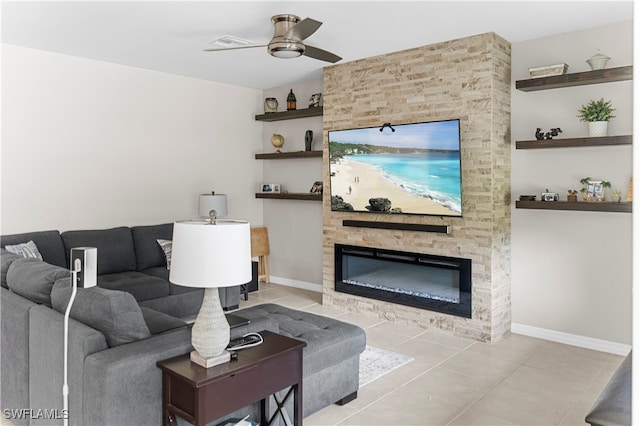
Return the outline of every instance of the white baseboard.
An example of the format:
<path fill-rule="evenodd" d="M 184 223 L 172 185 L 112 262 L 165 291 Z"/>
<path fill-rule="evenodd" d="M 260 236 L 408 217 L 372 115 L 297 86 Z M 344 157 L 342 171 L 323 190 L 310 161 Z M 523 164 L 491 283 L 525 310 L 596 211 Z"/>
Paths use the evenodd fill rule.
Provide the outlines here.
<path fill-rule="evenodd" d="M 511 331 L 514 333 L 570 345 L 599 351 L 626 356 L 631 350 L 631 345 L 608 341 L 589 337 L 571 334 L 558 331 L 540 328 L 523 324 L 511 323 Z"/>
<path fill-rule="evenodd" d="M 564 344 L 625 356 L 631 351 L 631 345 L 614 342 L 552 330 L 516 323 L 511 323 L 511 332 Z M 318 292 L 322 294 L 323 288 L 321 284 L 313 283 L 274 276 L 271 276 L 271 282 L 276 284 Z"/>
<path fill-rule="evenodd" d="M 309 282 L 302 281 L 285 278 L 271 275 L 270 278 L 270 282 L 276 284 L 308 290 L 317 292 L 322 293 L 323 289 L 322 284 L 318 284 Z"/>

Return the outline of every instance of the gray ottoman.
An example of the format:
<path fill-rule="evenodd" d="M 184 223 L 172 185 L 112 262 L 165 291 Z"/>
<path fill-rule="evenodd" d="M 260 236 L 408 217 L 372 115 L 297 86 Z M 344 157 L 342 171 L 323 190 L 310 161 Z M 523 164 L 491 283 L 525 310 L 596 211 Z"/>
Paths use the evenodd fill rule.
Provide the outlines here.
<path fill-rule="evenodd" d="M 276 321 L 280 334 L 301 340 L 307 343 L 303 353 L 303 416 L 305 417 L 333 403 L 344 404 L 356 398 L 359 384 L 359 355 L 365 350 L 366 338 L 364 330 L 357 326 L 334 319 L 273 304 L 262 304 L 234 312 L 241 317 L 244 312 L 248 316 L 260 315 Z"/>

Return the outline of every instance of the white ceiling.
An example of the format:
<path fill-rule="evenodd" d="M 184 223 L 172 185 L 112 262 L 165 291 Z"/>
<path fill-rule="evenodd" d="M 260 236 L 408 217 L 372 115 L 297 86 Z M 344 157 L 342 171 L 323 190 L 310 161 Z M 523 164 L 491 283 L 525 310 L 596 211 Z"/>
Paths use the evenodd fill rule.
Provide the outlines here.
<path fill-rule="evenodd" d="M 318 31 L 307 39 L 305 43 L 336 53 L 344 58 L 340 63 L 491 31 L 495 32 L 512 43 L 633 19 L 633 1 L 450 1 L 300 1 L 292 2 L 270 1 L 86 1 L 2 2 L 2 42 L 12 44 L 258 89 L 266 89 L 320 77 L 323 67 L 331 64 L 302 56 L 294 59 L 280 59 L 269 56 L 264 47 L 223 52 L 204 52 L 210 41 L 224 35 L 232 35 L 266 45 L 274 32 L 270 19 L 272 15 L 287 13 L 313 18 L 324 23 Z"/>

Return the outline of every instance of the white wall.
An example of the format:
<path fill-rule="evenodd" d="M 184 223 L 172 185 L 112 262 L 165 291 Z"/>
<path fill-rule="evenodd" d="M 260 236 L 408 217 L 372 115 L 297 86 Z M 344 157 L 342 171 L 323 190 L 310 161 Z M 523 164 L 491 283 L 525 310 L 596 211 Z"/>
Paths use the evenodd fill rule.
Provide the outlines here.
<path fill-rule="evenodd" d="M 514 208 L 512 212 L 512 321 L 516 324 L 624 344 L 631 344 L 632 319 L 631 290 L 632 255 L 631 214 L 617 213 L 525 210 Z M 567 189 L 581 189 L 580 178 L 587 177 L 608 180 L 625 194 L 632 174 L 632 146 L 623 146 L 534 150 L 515 150 L 515 142 L 512 153 L 512 201 L 522 194 L 539 194 L 546 189 L 560 193 L 561 199 L 566 200 Z M 632 81 L 628 81 L 525 93 L 512 88 L 512 140 L 532 140 L 537 126 L 546 131 L 553 127 L 563 128 L 562 138 L 587 136 L 586 123 L 581 123 L 576 116 L 578 108 L 592 99 L 613 100 L 616 117 L 609 124 L 609 135 L 632 134 Z M 570 73 L 590 70 L 586 60 L 598 50 L 612 58 L 607 67 L 632 65 L 632 25 L 631 21 L 584 31 L 512 44 L 512 80 L 527 79 L 529 67 L 567 62 Z"/>
<path fill-rule="evenodd" d="M 255 182 L 261 180 L 262 166 L 253 159 L 253 154 L 261 144 L 262 124 L 254 121 L 252 113 L 261 98 L 260 91 L 174 75 L 3 44 L 2 55 L 2 234 L 51 229 L 90 229 L 126 225 L 153 224 L 196 217 L 198 194 L 212 191 L 228 194 L 230 217 L 249 220 L 254 224 L 262 224 L 262 204 L 253 197 Z"/>
<path fill-rule="evenodd" d="M 271 253 L 269 257 L 270 274 L 282 283 L 320 289 L 322 285 L 322 202 L 294 200 L 274 200 L 264 199 L 263 203 L 264 215 L 264 225 L 268 227 Z M 318 158 L 278 160 L 255 160 L 263 163 L 264 173 L 263 182 L 281 183 L 282 189 L 292 192 L 308 192 L 315 181 L 322 181 L 322 159 Z M 304 138 L 306 130 L 312 130 L 314 138 L 312 146 L 312 150 L 322 150 L 322 117 L 307 118 L 264 123 L 264 129 L 261 148 L 257 152 L 274 152 L 275 148 L 271 144 L 271 136 L 275 133 L 283 135 L 285 140 L 282 151 L 301 151 L 305 149 Z M 296 96 L 298 109 L 307 108 L 310 96 L 322 92 L 322 80 L 318 79 L 284 87 L 274 88 L 264 91 L 263 97 L 275 97 L 279 102 L 278 111 L 286 111 L 286 96 L 292 88 Z M 263 113 L 262 102 L 257 113 Z"/>

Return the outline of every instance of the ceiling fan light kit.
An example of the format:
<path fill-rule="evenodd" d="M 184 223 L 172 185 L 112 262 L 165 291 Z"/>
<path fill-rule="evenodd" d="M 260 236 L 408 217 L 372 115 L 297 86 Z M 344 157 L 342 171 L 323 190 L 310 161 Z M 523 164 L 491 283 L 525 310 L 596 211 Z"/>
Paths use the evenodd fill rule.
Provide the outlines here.
<path fill-rule="evenodd" d="M 303 55 L 309 57 L 320 60 L 333 63 L 340 61 L 342 58 L 330 52 L 311 46 L 305 45 L 302 41 L 317 31 L 322 24 L 322 22 L 309 18 L 302 20 L 297 15 L 287 14 L 280 14 L 272 17 L 271 20 L 274 26 L 274 34 L 270 42 L 266 46 L 269 54 L 275 57 L 286 59 L 295 58 Z M 205 49 L 205 51 L 216 51 L 264 47 L 265 45 L 259 45 L 245 46 L 223 48 L 221 49 Z"/>
<path fill-rule="evenodd" d="M 268 47 L 269 54 L 275 57 L 284 59 L 288 59 L 297 57 L 301 56 L 304 52 L 304 46 L 300 43 L 277 42 L 275 43 L 270 43 Z"/>

